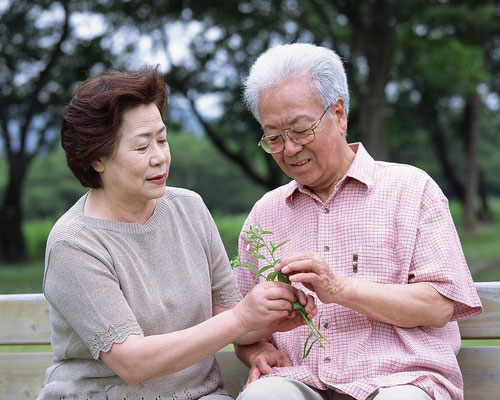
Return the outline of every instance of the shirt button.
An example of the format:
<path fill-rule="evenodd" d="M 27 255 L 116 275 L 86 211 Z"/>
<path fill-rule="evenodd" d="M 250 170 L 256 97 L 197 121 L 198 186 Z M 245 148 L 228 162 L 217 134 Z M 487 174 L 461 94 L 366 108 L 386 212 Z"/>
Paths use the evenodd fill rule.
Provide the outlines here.
<path fill-rule="evenodd" d="M 324 329 L 328 329 L 330 325 L 329 324 L 327 321 L 324 325 Z"/>
<path fill-rule="evenodd" d="M 331 211 L 330 210 L 329 208 L 324 208 L 324 213 L 327 214 Z"/>
<path fill-rule="evenodd" d="M 325 357 L 324 360 L 325 363 L 330 363 L 331 360 L 330 357 Z"/>
<path fill-rule="evenodd" d="M 323 251 L 329 251 L 329 246 L 325 245 L 323 249 L 325 250 Z"/>

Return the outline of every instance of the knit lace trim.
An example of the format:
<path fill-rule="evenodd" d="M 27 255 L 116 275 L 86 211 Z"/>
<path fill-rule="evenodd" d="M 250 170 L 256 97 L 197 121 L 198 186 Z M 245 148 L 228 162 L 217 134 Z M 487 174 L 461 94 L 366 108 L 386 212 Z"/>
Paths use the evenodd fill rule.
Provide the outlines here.
<path fill-rule="evenodd" d="M 134 333 L 138 334 L 142 333 L 142 330 L 136 321 L 132 319 L 127 319 L 123 324 L 110 326 L 107 330 L 103 331 L 97 332 L 94 338 L 87 341 L 88 346 L 94 359 L 98 360 L 100 351 L 108 352 L 114 343 L 123 343 L 129 335 Z"/>

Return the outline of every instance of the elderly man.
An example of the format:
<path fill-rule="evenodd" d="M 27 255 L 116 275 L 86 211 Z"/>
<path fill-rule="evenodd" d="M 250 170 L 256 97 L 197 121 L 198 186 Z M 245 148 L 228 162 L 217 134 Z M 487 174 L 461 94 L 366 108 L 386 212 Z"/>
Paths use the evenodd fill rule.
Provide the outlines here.
<path fill-rule="evenodd" d="M 237 346 L 237 355 L 251 368 L 246 388 L 240 395 L 239 400 L 279 399 L 287 400 L 356 399 L 463 399 L 463 383 L 456 356 L 461 344 L 457 321 L 481 313 L 481 305 L 474 287 L 448 207 L 447 199 L 434 181 L 424 172 L 414 167 L 373 160 L 361 143 L 348 144 L 346 140 L 349 99 L 346 75 L 339 57 L 331 50 L 309 44 L 293 44 L 273 47 L 259 57 L 251 69 L 244 91 L 246 104 L 264 129 L 260 145 L 293 181 L 264 195 L 254 206 L 243 227 L 239 250 L 243 262 L 251 259 L 245 240 L 245 229 L 258 226 L 274 233 L 268 237 L 273 243 L 288 242 L 276 251 L 282 260 L 276 268 L 289 276 L 293 284 L 316 296 L 322 332 L 331 343 L 322 348 L 316 344 L 306 359 L 302 359 L 302 346 L 309 333 L 305 326 L 283 333 L 275 333 L 269 341 L 247 346 Z M 246 294 L 259 278 L 246 268 L 234 270 L 242 293 Z"/>

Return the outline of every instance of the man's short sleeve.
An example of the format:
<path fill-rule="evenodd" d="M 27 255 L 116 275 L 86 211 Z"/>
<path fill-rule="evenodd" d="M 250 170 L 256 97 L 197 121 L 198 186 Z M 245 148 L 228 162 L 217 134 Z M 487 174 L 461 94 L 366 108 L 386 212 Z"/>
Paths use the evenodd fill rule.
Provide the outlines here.
<path fill-rule="evenodd" d="M 63 240 L 56 243 L 47 251 L 47 265 L 44 282 L 44 294 L 51 305 L 67 322 L 89 349 L 94 359 L 98 359 L 101 351 L 106 352 L 110 350 L 113 343 L 122 342 L 132 333 L 143 333 L 120 288 L 118 280 L 114 273 L 110 262 L 106 259 L 104 254 L 98 254 L 90 249 L 85 250 L 73 243 Z"/>
<path fill-rule="evenodd" d="M 409 283 L 423 282 L 432 286 L 441 294 L 454 301 L 456 307 L 451 320 L 460 320 L 472 317 L 481 312 L 481 304 L 473 283 L 471 275 L 463 253 L 459 238 L 450 213 L 447 199 L 434 181 L 429 179 L 424 191 L 419 218 L 416 241 L 409 273 Z"/>

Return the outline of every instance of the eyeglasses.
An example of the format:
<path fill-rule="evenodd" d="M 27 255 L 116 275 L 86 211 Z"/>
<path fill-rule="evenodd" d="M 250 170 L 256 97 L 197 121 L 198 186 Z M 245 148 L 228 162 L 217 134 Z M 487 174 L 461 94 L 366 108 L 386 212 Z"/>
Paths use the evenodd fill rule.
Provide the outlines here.
<path fill-rule="evenodd" d="M 300 145 L 305 145 L 311 142 L 315 139 L 315 130 L 319 125 L 324 116 L 333 103 L 332 102 L 324 111 L 320 118 L 311 126 L 298 126 L 281 131 L 273 128 L 265 130 L 263 135 L 258 144 L 266 153 L 279 153 L 284 149 L 285 135 L 293 142 Z"/>

